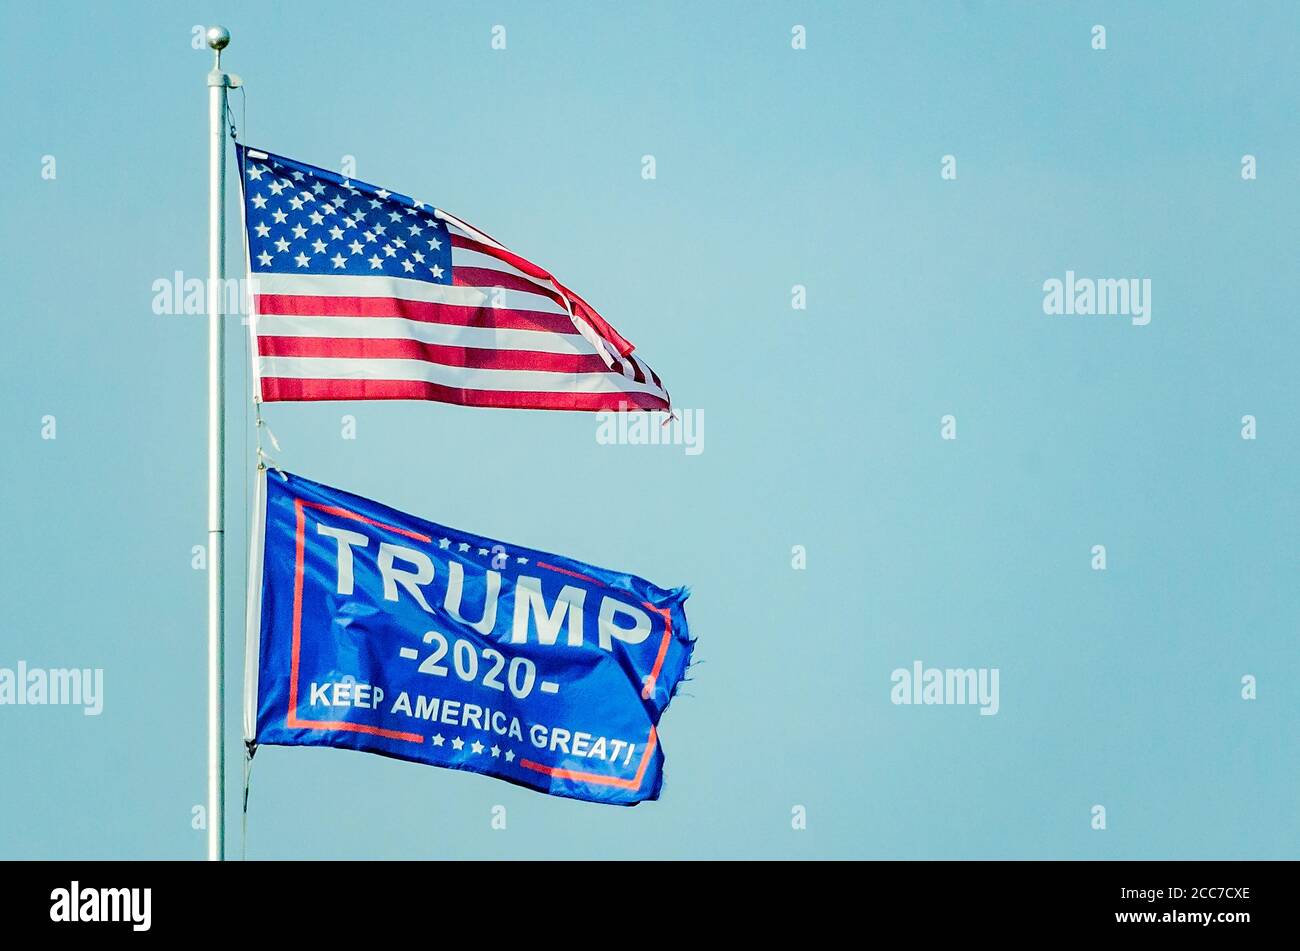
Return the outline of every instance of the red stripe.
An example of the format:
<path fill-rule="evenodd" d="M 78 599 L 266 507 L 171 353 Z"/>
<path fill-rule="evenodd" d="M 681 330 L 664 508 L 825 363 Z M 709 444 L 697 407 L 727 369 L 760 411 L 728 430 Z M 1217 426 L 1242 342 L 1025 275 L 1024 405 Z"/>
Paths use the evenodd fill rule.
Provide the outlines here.
<path fill-rule="evenodd" d="M 467 236 L 452 235 L 453 248 L 458 247 L 479 252 L 505 262 L 519 270 L 536 278 L 554 283 L 568 299 L 576 314 L 587 320 L 600 336 L 612 344 L 621 356 L 625 357 L 633 351 L 634 346 L 622 336 L 582 298 L 560 283 L 547 271 L 510 251 L 479 242 Z M 490 274 L 501 274 L 489 269 L 460 268 L 453 266 L 453 278 L 462 271 L 483 270 Z M 523 287 L 515 289 L 529 290 Z"/>
<path fill-rule="evenodd" d="M 570 297 L 575 313 L 592 325 L 599 335 L 614 346 L 620 356 L 626 357 L 635 349 L 633 345 L 619 334 L 613 327 L 581 298 L 567 288 L 563 288 L 564 292 Z"/>
<path fill-rule="evenodd" d="M 470 237 L 457 234 L 452 234 L 452 248 L 460 248 L 477 252 L 498 259 L 535 278 L 548 281 L 553 280 L 549 272 L 516 254 L 506 249 L 491 246 L 478 241 Z"/>
<path fill-rule="evenodd" d="M 341 338 L 285 336 L 258 336 L 258 352 L 260 356 L 380 359 L 413 359 L 447 366 L 505 370 L 533 370 L 561 373 L 611 373 L 598 354 L 561 354 L 537 351 L 473 348 L 433 344 L 406 338 Z"/>
<path fill-rule="evenodd" d="M 304 379 L 277 377 L 261 377 L 262 400 L 269 401 L 400 400 L 425 400 L 477 407 L 587 411 L 616 411 L 620 409 L 667 410 L 667 402 L 652 394 L 637 392 L 615 393 L 582 393 L 474 390 L 450 387 L 425 381 Z"/>
<path fill-rule="evenodd" d="M 480 288 L 501 288 L 535 294 L 549 298 L 560 306 L 565 306 L 563 298 L 554 290 L 540 285 L 521 276 L 489 268 L 468 266 L 453 266 L 453 284 L 457 286 L 466 286 Z"/>
<path fill-rule="evenodd" d="M 500 329 L 536 330 L 575 336 L 577 332 L 567 315 L 511 308 L 477 307 L 405 300 L 385 297 L 341 297 L 301 295 L 265 294 L 256 297 L 257 313 L 267 315 L 341 317 L 397 317 L 432 323 Z"/>

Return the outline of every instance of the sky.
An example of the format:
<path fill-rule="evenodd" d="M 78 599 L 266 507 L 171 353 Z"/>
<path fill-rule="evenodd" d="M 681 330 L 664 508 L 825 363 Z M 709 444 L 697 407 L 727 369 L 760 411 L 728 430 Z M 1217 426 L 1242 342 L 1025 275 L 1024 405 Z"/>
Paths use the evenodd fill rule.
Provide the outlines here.
<path fill-rule="evenodd" d="M 10 4 L 5 7 L 0 243 L 8 305 L 3 347 L 0 667 L 102 668 L 104 709 L 0 705 L 0 858 L 202 858 L 206 842 L 192 811 L 205 800 L 206 575 L 191 564 L 205 537 L 206 318 L 155 312 L 155 281 L 206 276 L 208 50 L 193 47 L 196 28 L 220 22 L 234 35 L 224 62 L 245 84 L 230 100 L 241 141 L 329 169 L 354 160 L 357 177 L 435 202 L 554 271 L 639 347 L 683 408 L 703 415 L 703 448 L 599 444 L 593 415 L 456 408 L 433 403 L 269 404 L 264 412 L 284 468 L 443 524 L 633 572 L 667 588 L 687 583 L 696 667 L 660 724 L 667 765 L 662 799 L 627 809 L 553 798 L 487 778 L 337 749 L 263 747 L 253 765 L 246 848 L 248 858 L 1293 858 L 1300 852 L 1297 543 L 1297 183 L 1300 8 L 1286 2 L 1212 3 L 384 3 L 367 9 L 324 3 Z M 246 335 L 234 317 L 228 336 L 228 853 L 240 855 L 240 702 L 252 443 Z M 998 670 L 998 706 L 895 703 L 894 671 L 929 667 Z M 1045 281 L 1138 279 L 1150 317 L 1045 314 Z M 242 255 L 233 226 L 228 260 L 237 277 Z"/>

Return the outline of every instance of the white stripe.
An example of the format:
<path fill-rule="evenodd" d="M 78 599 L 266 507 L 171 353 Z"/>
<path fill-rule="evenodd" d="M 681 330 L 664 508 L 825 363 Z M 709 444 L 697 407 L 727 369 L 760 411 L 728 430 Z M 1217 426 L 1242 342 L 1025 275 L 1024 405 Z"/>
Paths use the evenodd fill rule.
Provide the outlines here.
<path fill-rule="evenodd" d="M 622 362 L 622 358 L 618 355 L 615 349 L 600 336 L 587 320 L 570 313 L 570 318 L 577 330 L 602 357 L 607 366 L 613 368 L 616 362 Z"/>
<path fill-rule="evenodd" d="M 434 215 L 453 228 L 460 231 L 464 235 L 482 243 L 504 250 L 508 250 L 498 242 L 492 239 L 472 226 L 456 217 L 440 209 L 434 209 Z"/>
<path fill-rule="evenodd" d="M 490 306 L 568 315 L 563 307 L 543 295 L 503 289 L 499 298 L 495 289 L 486 290 L 475 287 L 437 284 L 405 278 L 385 276 L 311 275 L 261 273 L 254 275 L 253 294 L 276 294 L 345 297 L 395 298 L 404 300 L 474 307 Z"/>
<path fill-rule="evenodd" d="M 281 377 L 297 379 L 346 379 L 424 381 L 455 388 L 485 390 L 598 393 L 643 392 L 663 397 L 663 391 L 652 385 L 644 385 L 614 373 L 594 373 L 576 374 L 518 370 L 505 370 L 453 367 L 416 360 L 390 359 L 276 357 L 259 357 L 259 369 L 262 377 Z"/>
<path fill-rule="evenodd" d="M 634 352 L 628 355 L 627 359 L 633 363 L 647 381 L 653 383 L 653 377 L 647 365 Z"/>
<path fill-rule="evenodd" d="M 596 352 L 585 339 L 576 333 L 568 335 L 542 331 L 456 326 L 397 318 L 260 315 L 257 324 L 258 336 L 282 336 L 315 338 L 382 339 L 409 339 L 432 344 L 499 350 L 518 350 L 562 354 L 590 355 Z"/>
<path fill-rule="evenodd" d="M 513 277 L 523 279 L 535 284 L 547 291 L 553 291 L 549 281 L 529 275 L 506 262 L 479 251 L 454 247 L 452 251 L 453 267 L 473 267 L 500 271 Z"/>

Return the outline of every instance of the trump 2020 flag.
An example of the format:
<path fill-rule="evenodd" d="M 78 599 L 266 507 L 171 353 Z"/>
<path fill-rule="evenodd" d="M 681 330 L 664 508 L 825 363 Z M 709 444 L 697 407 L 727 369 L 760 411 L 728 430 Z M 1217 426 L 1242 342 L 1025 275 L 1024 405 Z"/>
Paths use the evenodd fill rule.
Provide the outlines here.
<path fill-rule="evenodd" d="M 467 223 L 428 204 L 285 157 L 237 145 L 247 245 L 256 392 L 262 401 L 409 399 L 488 407 L 596 411 L 627 409 L 669 410 L 669 396 L 658 376 L 633 351 L 633 347 L 587 303 L 548 272 Z"/>
<path fill-rule="evenodd" d="M 686 589 L 663 589 L 641 578 L 442 526 L 292 474 L 260 472 L 251 565 L 244 737 L 258 744 L 330 746 L 367 751 L 421 763 L 477 772 L 554 795 L 625 805 L 659 797 L 664 757 L 657 730 L 660 718 L 685 675 L 692 649 L 684 608 Z"/>

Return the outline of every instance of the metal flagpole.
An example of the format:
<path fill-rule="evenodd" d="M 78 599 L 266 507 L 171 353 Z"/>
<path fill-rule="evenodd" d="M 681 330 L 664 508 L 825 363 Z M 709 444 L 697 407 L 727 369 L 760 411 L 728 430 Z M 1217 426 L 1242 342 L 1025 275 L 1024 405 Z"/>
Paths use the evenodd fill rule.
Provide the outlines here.
<path fill-rule="evenodd" d="M 206 31 L 207 44 L 214 52 L 214 64 L 206 79 L 209 90 L 209 152 L 210 166 L 209 197 L 208 368 L 208 779 L 207 800 L 208 860 L 221 861 L 224 857 L 224 525 L 224 328 L 223 305 L 225 242 L 225 149 L 227 92 L 232 79 L 221 71 L 221 53 L 231 39 L 225 27 L 213 26 Z"/>

